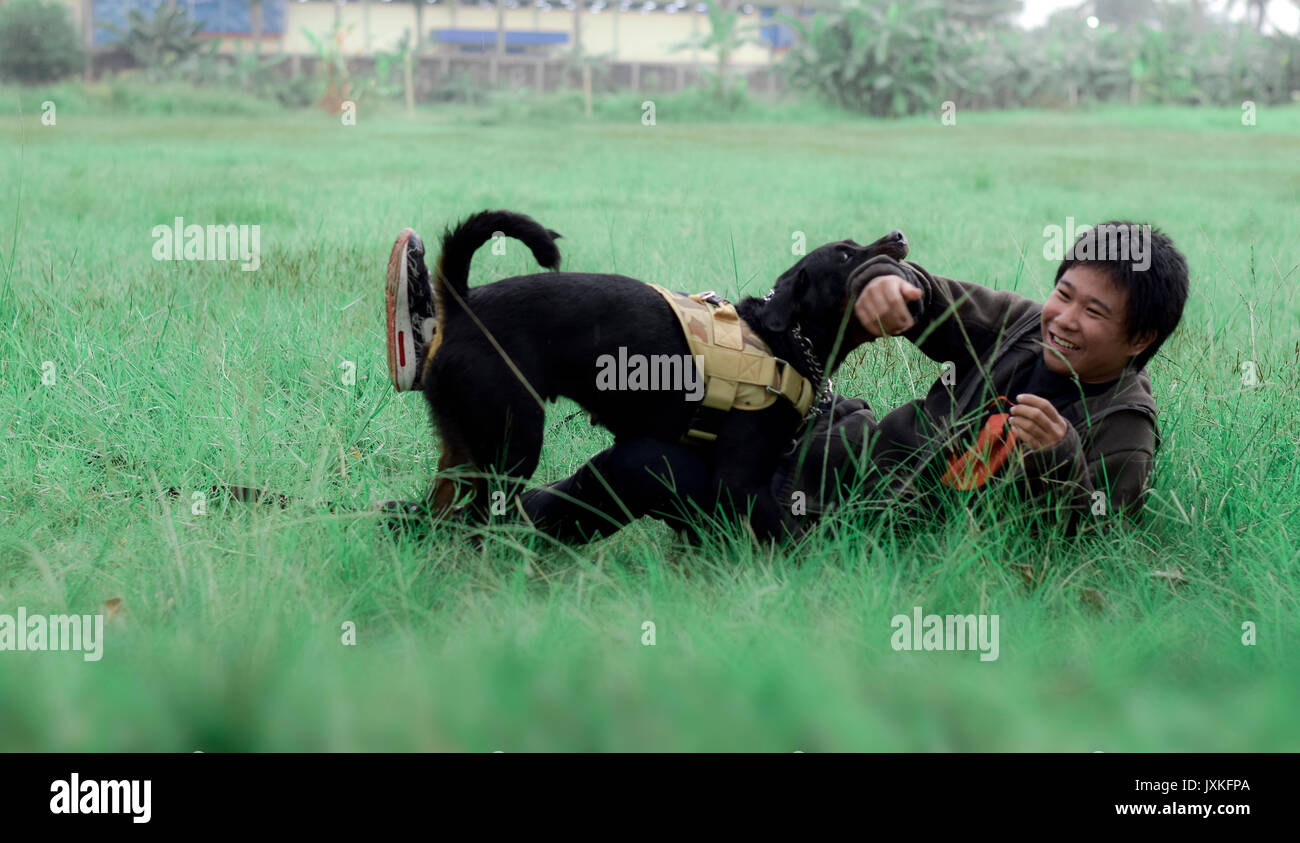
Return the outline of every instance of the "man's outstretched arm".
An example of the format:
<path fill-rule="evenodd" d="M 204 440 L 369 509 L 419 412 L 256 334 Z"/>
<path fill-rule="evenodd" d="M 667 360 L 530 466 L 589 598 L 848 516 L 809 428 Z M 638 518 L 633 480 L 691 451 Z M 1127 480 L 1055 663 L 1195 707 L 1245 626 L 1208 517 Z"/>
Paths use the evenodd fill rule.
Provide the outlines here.
<path fill-rule="evenodd" d="M 936 362 L 951 361 L 959 365 L 982 360 L 994 349 L 1012 325 L 1032 313 L 1041 311 L 1042 304 L 1010 291 L 993 290 L 977 284 L 934 276 L 915 263 L 880 256 L 869 261 L 855 271 L 849 282 L 855 315 L 871 338 L 900 335 L 917 345 L 921 351 Z"/>

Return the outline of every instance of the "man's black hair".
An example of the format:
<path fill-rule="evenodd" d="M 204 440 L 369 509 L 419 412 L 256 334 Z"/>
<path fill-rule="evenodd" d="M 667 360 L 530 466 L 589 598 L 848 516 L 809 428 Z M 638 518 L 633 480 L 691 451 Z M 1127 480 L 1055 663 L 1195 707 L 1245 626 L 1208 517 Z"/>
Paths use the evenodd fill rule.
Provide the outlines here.
<path fill-rule="evenodd" d="M 1187 261 L 1168 236 L 1152 226 L 1128 221 L 1109 221 L 1083 232 L 1070 248 L 1055 274 L 1057 283 L 1070 267 L 1081 264 L 1092 266 L 1106 273 L 1114 287 L 1127 291 L 1126 333 L 1131 342 L 1149 331 L 1155 331 L 1156 339 L 1132 361 L 1133 369 L 1140 370 L 1145 366 L 1179 324 L 1188 295 L 1189 273 Z"/>

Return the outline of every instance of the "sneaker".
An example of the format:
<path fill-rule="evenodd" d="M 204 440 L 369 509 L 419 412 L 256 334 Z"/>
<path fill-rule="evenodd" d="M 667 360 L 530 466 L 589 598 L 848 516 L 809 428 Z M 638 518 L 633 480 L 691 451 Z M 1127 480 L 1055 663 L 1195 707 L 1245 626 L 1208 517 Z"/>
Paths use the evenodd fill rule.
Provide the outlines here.
<path fill-rule="evenodd" d="M 436 329 L 433 293 L 424 259 L 424 246 L 418 235 L 407 227 L 399 235 L 393 247 L 387 268 L 386 301 L 388 365 L 391 381 L 398 392 L 419 391 L 424 352 Z"/>

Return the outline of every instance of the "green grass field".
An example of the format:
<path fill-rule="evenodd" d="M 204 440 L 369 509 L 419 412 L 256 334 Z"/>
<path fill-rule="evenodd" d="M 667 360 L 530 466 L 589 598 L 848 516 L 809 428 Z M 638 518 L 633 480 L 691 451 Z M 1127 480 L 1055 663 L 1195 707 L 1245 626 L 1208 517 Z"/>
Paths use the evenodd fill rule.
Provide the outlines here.
<path fill-rule="evenodd" d="M 0 125 L 0 613 L 93 613 L 120 597 L 98 663 L 71 653 L 0 652 L 0 750 L 145 751 L 323 750 L 1156 751 L 1300 750 L 1300 574 L 1300 302 L 1300 109 L 1260 110 L 1258 126 L 1242 127 L 1238 110 L 961 114 L 958 121 L 679 124 L 665 108 L 651 128 L 633 111 L 621 122 L 491 125 L 440 113 L 362 117 L 354 128 L 319 115 L 249 118 L 82 116 L 69 107 L 48 127 L 30 102 L 19 119 L 9 98 Z M 1034 544 L 1008 518 L 951 517 L 907 536 L 831 521 L 795 552 L 776 552 L 724 537 L 710 550 L 690 549 L 656 521 L 580 549 L 555 548 L 515 530 L 496 530 L 480 552 L 441 529 L 424 538 L 389 535 L 365 509 L 373 499 L 422 493 L 437 460 L 422 400 L 389 389 L 383 353 L 382 273 L 394 235 L 408 223 L 432 239 L 448 221 L 486 206 L 525 211 L 562 233 L 566 268 L 624 273 L 679 289 L 762 293 L 789 263 L 795 231 L 817 243 L 905 230 L 916 261 L 933 272 L 1044 297 L 1056 267 L 1042 256 L 1044 226 L 1128 217 L 1159 224 L 1190 258 L 1193 288 L 1182 328 L 1151 367 L 1165 437 L 1144 528 L 1126 536 Z M 918 605 L 934 613 L 998 613 L 1001 658 L 982 663 L 975 653 L 904 653 L 891 650 L 889 619 Z M 262 268 L 242 273 L 236 263 L 153 261 L 151 228 L 180 216 L 187 222 L 261 225 Z M 885 409 L 926 391 L 938 368 L 899 339 L 869 345 L 846 364 L 839 388 Z M 563 402 L 550 413 L 541 481 L 560 477 L 611 440 Z M 284 510 L 210 501 L 204 514 L 159 492 L 224 483 L 259 485 L 303 499 Z M 532 270 L 531 257 L 513 241 L 502 256 L 479 252 L 474 282 Z M 1260 385 L 1243 385 L 1244 361 L 1255 363 Z M 642 622 L 656 623 L 656 645 L 642 645 Z M 1258 643 L 1243 646 L 1243 622 L 1255 623 Z M 355 623 L 356 645 L 341 644 L 343 623 Z"/>

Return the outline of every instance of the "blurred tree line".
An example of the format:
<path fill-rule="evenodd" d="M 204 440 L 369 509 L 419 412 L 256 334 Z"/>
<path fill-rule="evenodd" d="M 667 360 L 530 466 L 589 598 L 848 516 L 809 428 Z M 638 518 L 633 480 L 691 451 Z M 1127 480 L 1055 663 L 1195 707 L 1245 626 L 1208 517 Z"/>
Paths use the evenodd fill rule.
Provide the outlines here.
<path fill-rule="evenodd" d="M 780 66 L 791 89 L 858 113 L 887 117 L 938 111 L 945 102 L 976 109 L 1056 106 L 1092 102 L 1240 105 L 1245 99 L 1264 105 L 1300 99 L 1300 39 L 1271 25 L 1270 8 L 1300 0 L 1081 0 L 1054 13 L 1043 26 L 1027 31 L 1015 25 L 1023 0 L 805 0 L 819 9 L 810 19 L 777 15 L 798 34 Z M 150 81 L 175 80 L 201 85 L 227 85 L 301 107 L 321 98 L 318 85 L 298 74 L 288 78 L 276 70 L 288 57 L 264 58 L 239 46 L 231 62 L 218 57 L 216 40 L 199 41 L 197 24 L 189 21 L 182 6 L 161 4 L 148 16 L 132 10 L 125 28 L 110 27 L 120 38 L 114 49 L 129 54 Z M 40 0 L 0 0 L 0 78 L 32 83 L 57 79 L 79 71 L 85 58 L 65 4 Z M 744 104 L 746 91 L 730 82 L 729 59 L 743 43 L 763 43 L 758 25 L 741 22 L 737 0 L 703 0 L 711 29 L 680 46 L 708 50 L 717 56 L 716 68 L 707 78 L 720 114 Z M 344 34 L 336 8 L 334 33 L 312 39 L 321 64 L 329 71 L 326 101 L 368 93 L 387 98 L 398 94 L 397 76 L 410 48 L 409 35 L 394 53 L 375 51 L 372 77 L 352 79 L 339 45 Z"/>
<path fill-rule="evenodd" d="M 844 109 L 879 116 L 898 116 L 939 109 L 946 100 L 962 107 L 993 109 L 1105 102 L 1240 105 L 1244 100 L 1274 104 L 1300 98 L 1300 39 L 1281 31 L 1265 32 L 1268 0 L 1091 0 L 1054 13 L 1044 26 L 1028 32 L 1012 24 L 1022 5 L 1018 0 L 850 0 L 838 9 L 825 11 L 808 20 L 784 18 L 800 35 L 783 63 L 787 81 L 794 90 L 813 93 Z M 1245 19 L 1233 22 L 1226 15 L 1241 2 Z"/>

